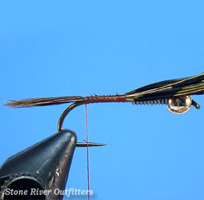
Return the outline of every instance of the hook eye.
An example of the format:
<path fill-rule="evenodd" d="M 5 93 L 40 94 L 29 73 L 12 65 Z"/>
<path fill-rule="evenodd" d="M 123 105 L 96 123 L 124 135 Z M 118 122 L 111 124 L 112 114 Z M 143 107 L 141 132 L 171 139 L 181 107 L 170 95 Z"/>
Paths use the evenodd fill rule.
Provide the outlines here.
<path fill-rule="evenodd" d="M 200 106 L 196 101 L 192 100 L 192 104 L 196 109 L 200 109 Z"/>

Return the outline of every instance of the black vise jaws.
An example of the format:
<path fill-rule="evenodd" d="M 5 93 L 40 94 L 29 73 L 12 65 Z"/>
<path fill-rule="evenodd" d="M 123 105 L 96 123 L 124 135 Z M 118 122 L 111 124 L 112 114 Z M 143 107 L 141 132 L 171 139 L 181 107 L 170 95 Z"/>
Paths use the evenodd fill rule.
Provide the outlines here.
<path fill-rule="evenodd" d="M 67 180 L 72 160 L 73 155 L 76 145 L 77 138 L 75 133 L 70 130 L 62 130 L 61 132 L 57 133 L 46 139 L 16 154 L 7 159 L 0 169 L 0 200 L 15 200 L 19 199 L 24 200 L 28 200 L 32 199 L 39 200 L 43 199 L 46 200 L 59 200 L 63 198 L 63 194 L 59 192 L 64 190 L 66 185 Z"/>

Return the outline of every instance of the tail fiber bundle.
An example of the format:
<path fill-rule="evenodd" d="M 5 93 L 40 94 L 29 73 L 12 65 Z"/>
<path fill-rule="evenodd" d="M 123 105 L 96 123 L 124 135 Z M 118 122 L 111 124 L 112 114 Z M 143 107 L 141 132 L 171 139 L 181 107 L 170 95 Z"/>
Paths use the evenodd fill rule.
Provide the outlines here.
<path fill-rule="evenodd" d="M 62 97 L 58 97 L 40 98 L 22 99 L 23 100 L 13 101 L 8 102 L 4 105 L 16 108 L 23 107 L 43 106 L 50 105 L 54 105 L 73 102 L 78 102 L 83 101 L 83 97 L 79 96 L 66 96 Z"/>

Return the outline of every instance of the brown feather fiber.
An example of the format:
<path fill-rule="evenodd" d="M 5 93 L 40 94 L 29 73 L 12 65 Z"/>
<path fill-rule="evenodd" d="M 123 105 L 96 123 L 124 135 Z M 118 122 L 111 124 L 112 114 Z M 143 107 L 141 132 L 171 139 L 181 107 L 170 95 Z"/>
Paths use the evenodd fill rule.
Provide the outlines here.
<path fill-rule="evenodd" d="M 32 98 L 24 99 L 15 101 L 11 101 L 4 104 L 7 106 L 13 107 L 15 108 L 26 107 L 41 106 L 54 105 L 73 102 L 78 102 L 83 101 L 83 97 L 79 96 L 65 96 L 63 97 L 57 97 L 39 98 Z"/>

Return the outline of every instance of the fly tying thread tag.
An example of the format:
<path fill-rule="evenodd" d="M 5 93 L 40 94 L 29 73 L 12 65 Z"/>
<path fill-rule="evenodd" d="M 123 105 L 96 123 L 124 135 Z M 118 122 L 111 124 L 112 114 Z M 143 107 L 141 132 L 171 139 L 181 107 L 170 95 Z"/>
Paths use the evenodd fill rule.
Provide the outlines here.
<path fill-rule="evenodd" d="M 86 119 L 86 136 L 87 150 L 87 176 L 88 190 L 88 200 L 90 200 L 90 192 L 89 194 L 90 189 L 90 185 L 89 172 L 90 172 L 89 169 L 89 147 L 88 143 L 89 145 L 88 140 L 88 113 L 87 104 L 85 104 Z"/>

